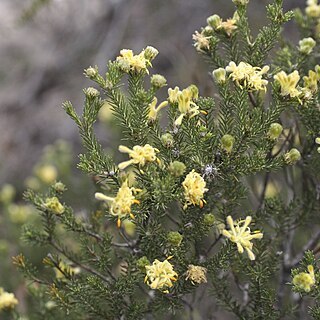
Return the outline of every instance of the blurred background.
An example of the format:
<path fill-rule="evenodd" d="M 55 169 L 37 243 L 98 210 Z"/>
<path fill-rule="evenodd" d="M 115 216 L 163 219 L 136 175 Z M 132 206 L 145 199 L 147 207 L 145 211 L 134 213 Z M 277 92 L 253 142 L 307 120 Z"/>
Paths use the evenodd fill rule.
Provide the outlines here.
<path fill-rule="evenodd" d="M 139 51 L 147 45 L 152 45 L 159 50 L 160 54 L 155 61 L 153 72 L 164 74 L 167 78 L 169 86 L 186 86 L 193 82 L 199 86 L 202 94 L 210 94 L 211 82 L 208 76 L 208 67 L 192 46 L 192 34 L 206 24 L 206 18 L 215 12 L 225 18 L 232 16 L 234 8 L 233 1 L 211 0 L 33 0 L 0 0 L 0 54 L 1 58 L 0 71 L 0 184 L 7 182 L 16 184 L 23 183 L 39 159 L 44 146 L 60 139 L 68 141 L 76 154 L 79 150 L 80 141 L 75 127 L 65 114 L 61 107 L 62 101 L 71 100 L 80 111 L 82 104 L 82 88 L 93 84 L 83 76 L 83 69 L 91 65 L 98 65 L 100 71 L 105 71 L 106 61 L 114 59 L 122 48 L 130 48 Z M 250 0 L 250 20 L 256 31 L 265 21 L 265 5 L 271 1 L 265 0 Z M 287 9 L 305 6 L 305 0 L 285 0 Z M 112 135 L 107 129 L 101 137 L 106 146 L 110 141 Z M 294 27 L 289 24 L 287 32 L 289 36 L 295 32 Z"/>

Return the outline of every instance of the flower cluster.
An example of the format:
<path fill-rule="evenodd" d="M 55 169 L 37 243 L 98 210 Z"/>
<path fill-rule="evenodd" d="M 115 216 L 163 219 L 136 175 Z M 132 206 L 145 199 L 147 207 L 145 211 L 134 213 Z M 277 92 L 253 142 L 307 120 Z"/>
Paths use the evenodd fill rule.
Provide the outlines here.
<path fill-rule="evenodd" d="M 314 286 L 316 281 L 315 280 L 314 269 L 312 265 L 307 265 L 308 273 L 304 272 L 302 272 L 294 276 L 293 281 L 292 280 L 293 285 L 297 287 L 297 288 L 306 292 L 310 292 L 311 288 Z"/>
<path fill-rule="evenodd" d="M 222 234 L 237 245 L 238 251 L 239 253 L 243 253 L 245 248 L 247 253 L 250 260 L 255 260 L 255 256 L 252 250 L 253 244 L 251 241 L 254 239 L 261 239 L 264 235 L 258 230 L 251 232 L 249 225 L 252 220 L 252 216 L 247 216 L 245 220 L 241 220 L 236 222 L 234 222 L 231 216 L 227 216 L 227 223 L 229 226 L 230 230 L 223 229 Z"/>
<path fill-rule="evenodd" d="M 306 11 L 307 16 L 311 17 L 312 18 L 320 18 L 320 5 L 318 4 L 318 0 L 307 0 L 307 4 Z"/>
<path fill-rule="evenodd" d="M 118 217 L 117 226 L 120 227 L 121 225 L 121 219 L 129 215 L 131 218 L 135 218 L 131 211 L 131 206 L 134 204 L 140 204 L 139 200 L 135 199 L 134 194 L 143 190 L 128 186 L 128 181 L 126 180 L 121 186 L 118 191 L 116 197 L 110 197 L 98 192 L 99 193 L 95 193 L 95 199 L 105 201 L 110 204 L 110 214 L 114 216 Z"/>
<path fill-rule="evenodd" d="M 144 71 L 148 74 L 149 72 L 147 68 L 153 65 L 151 65 L 151 61 L 157 56 L 158 52 L 158 50 L 150 46 L 149 46 L 138 54 L 136 55 L 135 56 L 132 50 L 124 49 L 120 51 L 120 56 L 116 59 L 119 65 L 120 69 L 122 69 L 124 72 L 135 71 L 137 72 Z"/>
<path fill-rule="evenodd" d="M 189 265 L 186 274 L 186 280 L 190 280 L 192 284 L 196 284 L 195 283 L 199 284 L 203 283 L 207 283 L 206 272 L 207 274 L 207 269 L 204 267 L 192 265 Z"/>
<path fill-rule="evenodd" d="M 197 51 L 201 52 L 205 51 L 204 52 L 210 49 L 210 39 L 213 37 L 210 35 L 205 34 L 207 33 L 206 29 L 203 29 L 200 34 L 197 30 L 193 35 L 192 38 L 194 41 L 194 47 L 195 47 Z"/>
<path fill-rule="evenodd" d="M 0 287 L 0 311 L 6 309 L 11 309 L 15 307 L 18 303 L 18 301 L 15 297 L 13 293 L 9 293 L 4 291 L 4 289 Z"/>
<path fill-rule="evenodd" d="M 198 99 L 198 88 L 194 85 L 192 85 L 181 91 L 180 92 L 179 87 L 175 87 L 174 89 L 170 88 L 168 90 L 168 101 L 172 104 L 173 104 L 177 103 L 178 105 L 179 112 L 181 113 L 179 117 L 175 120 L 175 124 L 176 126 L 180 126 L 184 117 L 188 115 L 191 118 L 199 114 L 200 113 L 199 108 L 195 103 L 194 100 Z"/>
<path fill-rule="evenodd" d="M 320 145 L 320 137 L 318 137 L 315 139 L 315 143 L 319 145 Z M 317 152 L 320 153 L 320 146 L 318 147 L 317 148 Z"/>
<path fill-rule="evenodd" d="M 227 67 L 226 66 L 226 71 L 230 73 L 230 77 L 239 87 L 244 88 L 250 91 L 266 91 L 267 89 L 266 87 L 269 82 L 261 77 L 269 71 L 269 66 L 264 66 L 263 68 L 250 66 L 250 64 L 245 62 L 240 62 L 237 66 L 235 62 L 231 61 Z"/>
<path fill-rule="evenodd" d="M 297 98 L 301 103 L 301 99 L 308 100 L 313 97 L 314 94 L 318 92 L 318 82 L 320 79 L 320 75 L 319 73 L 320 67 L 317 65 L 314 70 L 309 70 L 308 75 L 303 77 L 303 87 L 299 87 L 298 85 L 300 78 L 299 72 L 296 70 L 289 74 L 285 73 L 287 72 L 282 71 L 278 73 L 274 76 L 275 81 L 279 83 L 281 89 L 280 94 L 283 96 L 288 96 L 291 98 Z"/>
<path fill-rule="evenodd" d="M 165 293 L 169 293 L 167 289 L 172 287 L 174 282 L 178 280 L 178 274 L 174 270 L 172 264 L 168 260 L 172 257 L 169 257 L 163 261 L 160 261 L 157 259 L 150 265 L 145 266 L 146 270 L 145 282 L 149 285 L 151 289 L 159 289 Z"/>
<path fill-rule="evenodd" d="M 65 210 L 64 206 L 62 205 L 57 197 L 50 197 L 52 198 L 47 198 L 45 203 L 45 207 L 54 213 L 58 215 L 62 214 Z"/>
<path fill-rule="evenodd" d="M 186 177 L 183 183 L 182 183 L 184 190 L 184 194 L 186 202 L 185 207 L 184 205 L 185 210 L 189 205 L 196 205 L 200 206 L 201 209 L 206 201 L 202 198 L 204 197 L 204 193 L 210 190 L 206 188 L 206 183 L 202 177 L 194 170 L 192 170 Z"/>
<path fill-rule="evenodd" d="M 131 149 L 125 146 L 121 145 L 119 147 L 119 151 L 123 153 L 128 153 L 129 157 L 133 159 L 120 163 L 118 166 L 121 171 L 132 164 L 137 164 L 142 167 L 143 166 L 148 162 L 152 162 L 156 161 L 160 162 L 156 155 L 156 153 L 160 151 L 159 150 L 155 148 L 154 148 L 148 144 L 143 145 L 145 146 L 140 146 L 136 145 Z"/>

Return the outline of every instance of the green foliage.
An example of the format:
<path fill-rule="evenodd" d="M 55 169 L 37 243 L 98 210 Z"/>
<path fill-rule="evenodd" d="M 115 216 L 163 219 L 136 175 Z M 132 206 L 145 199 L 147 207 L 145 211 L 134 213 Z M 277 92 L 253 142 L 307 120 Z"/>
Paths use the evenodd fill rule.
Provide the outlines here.
<path fill-rule="evenodd" d="M 158 104 L 155 98 L 162 86 L 150 85 L 149 68 L 158 51 L 149 46 L 138 55 L 125 49 L 115 61 L 109 62 L 105 76 L 100 74 L 97 67 L 85 69 L 85 75 L 97 84 L 99 90 L 90 87 L 84 90 L 84 110 L 80 116 L 70 102 L 63 103 L 64 109 L 78 127 L 85 151 L 80 157 L 79 168 L 92 176 L 99 189 L 95 199 L 102 200 L 93 210 L 88 209 L 81 215 L 64 201 L 64 189 L 54 184 L 44 193 L 28 190 L 24 197 L 35 206 L 42 221 L 42 228 L 25 227 L 23 237 L 29 244 L 47 248 L 47 256 L 42 260 L 47 272 L 40 272 L 22 256 L 15 257 L 15 263 L 28 279 L 39 284 L 39 289 L 32 292 L 40 300 L 38 308 L 49 320 L 52 312 L 58 319 L 63 313 L 72 319 L 156 319 L 184 317 L 183 308 L 187 307 L 190 316 L 206 319 L 214 315 L 217 307 L 224 316 L 231 313 L 238 320 L 299 318 L 300 311 L 288 284 L 292 282 L 291 269 L 296 267 L 306 251 L 301 267 L 292 271 L 294 277 L 312 265 L 315 270 L 315 280 L 310 275 L 303 275 L 312 285 L 311 298 L 319 300 L 319 279 L 318 263 L 311 250 L 316 250 L 320 235 L 316 218 L 319 208 L 319 157 L 315 140 L 319 134 L 318 82 L 320 78 L 314 54 L 318 52 L 318 45 L 310 55 L 283 41 L 277 49 L 283 25 L 293 17 L 293 12 L 283 12 L 282 0 L 276 0 L 266 8 L 269 24 L 261 29 L 255 39 L 251 35 L 245 4 L 238 4 L 235 16 L 226 22 L 216 15 L 208 19 L 208 25 L 194 35 L 195 47 L 220 73 L 212 73 L 218 91 L 214 98 L 200 96 L 196 85 L 168 90 L 168 100 Z M 106 103 L 111 106 L 114 120 L 123 133 L 123 144 L 118 149 L 126 155 L 120 164 L 104 151 L 93 130 L 100 110 Z M 310 78 L 287 81 L 281 70 L 289 74 L 294 71 Z M 270 136 L 269 129 L 276 122 L 284 128 L 276 139 Z M 167 121 L 164 127 L 160 125 L 159 115 L 166 106 Z M 319 304 L 310 308 L 310 315 L 319 320 Z M 304 31 L 309 18 L 299 15 L 298 21 Z M 43 304 L 46 299 L 56 304 L 47 312 Z M 313 71 L 316 84 L 308 87 Z M 290 157 L 293 147 L 296 157 Z M 87 199 L 93 198 L 93 194 L 86 194 Z"/>

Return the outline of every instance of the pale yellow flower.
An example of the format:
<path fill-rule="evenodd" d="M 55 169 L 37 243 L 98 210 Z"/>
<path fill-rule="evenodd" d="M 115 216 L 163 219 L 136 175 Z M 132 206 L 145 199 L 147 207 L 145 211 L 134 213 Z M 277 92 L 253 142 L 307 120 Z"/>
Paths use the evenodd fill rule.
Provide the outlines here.
<path fill-rule="evenodd" d="M 176 86 L 174 90 L 168 90 L 169 96 L 168 100 L 172 103 L 178 102 L 178 108 L 181 114 L 180 115 L 174 122 L 176 126 L 180 126 L 184 117 L 188 115 L 191 119 L 192 118 L 200 113 L 199 107 L 197 106 L 193 100 L 196 100 L 198 97 L 198 90 L 196 86 L 192 85 L 187 88 L 180 91 L 178 87 L 177 88 Z"/>
<path fill-rule="evenodd" d="M 245 248 L 247 253 L 250 260 L 255 260 L 255 256 L 252 250 L 253 244 L 251 241 L 254 239 L 261 239 L 264 235 L 258 230 L 251 232 L 249 225 L 252 220 L 252 216 L 247 216 L 245 220 L 241 220 L 236 222 L 234 222 L 231 216 L 227 216 L 227 223 L 231 229 L 229 230 L 223 229 L 222 234 L 237 245 L 238 251 L 239 253 L 243 253 Z"/>
<path fill-rule="evenodd" d="M 13 293 L 9 293 L 4 291 L 4 289 L 0 287 L 0 310 L 8 309 L 12 309 L 18 304 L 18 300 L 15 297 Z"/>
<path fill-rule="evenodd" d="M 312 265 L 307 265 L 308 273 L 304 272 L 302 272 L 294 276 L 292 283 L 298 288 L 303 290 L 306 292 L 310 292 L 311 288 L 315 285 L 315 280 L 314 269 Z"/>
<path fill-rule="evenodd" d="M 150 103 L 148 107 L 149 107 L 148 120 L 150 122 L 154 122 L 157 118 L 159 111 L 168 105 L 168 101 L 162 101 L 164 102 L 160 103 L 158 107 L 156 107 L 158 101 L 156 97 L 154 97 L 153 101 Z"/>
<path fill-rule="evenodd" d="M 320 143 L 320 137 L 318 137 L 315 139 L 315 143 L 319 145 Z M 320 153 L 320 147 L 318 147 L 317 150 L 318 153 Z"/>
<path fill-rule="evenodd" d="M 206 272 L 207 274 L 207 269 L 204 267 L 192 265 L 189 265 L 186 274 L 186 280 L 190 280 L 192 284 L 196 284 L 195 283 L 199 284 L 203 283 L 207 283 Z"/>
<path fill-rule="evenodd" d="M 222 30 L 229 36 L 238 28 L 237 25 L 236 25 L 239 19 L 239 16 L 237 12 L 236 11 L 232 18 L 230 18 L 225 21 L 221 21 L 221 22 L 217 27 L 216 29 L 218 30 Z"/>
<path fill-rule="evenodd" d="M 264 66 L 263 68 L 251 66 L 249 63 L 244 62 L 240 62 L 237 67 L 235 62 L 231 61 L 227 67 L 226 66 L 226 71 L 230 73 L 230 77 L 239 87 L 248 89 L 250 91 L 266 91 L 267 89 L 266 87 L 269 82 L 261 77 L 269 71 L 269 66 Z"/>
<path fill-rule="evenodd" d="M 62 205 L 57 197 L 52 197 L 50 198 L 46 198 L 45 204 L 44 204 L 46 208 L 53 212 L 54 213 L 58 215 L 61 215 L 65 210 L 64 206 Z"/>
<path fill-rule="evenodd" d="M 298 83 L 300 79 L 300 76 L 298 71 L 294 71 L 290 74 L 288 75 L 283 71 L 281 71 L 274 76 L 274 79 L 280 84 L 281 90 L 281 94 L 282 96 L 286 96 L 288 95 L 292 98 L 298 97 L 301 93 L 301 92 L 297 87 Z"/>
<path fill-rule="evenodd" d="M 192 205 L 197 205 L 201 207 L 199 208 L 202 208 L 205 202 L 204 197 L 204 193 L 210 190 L 206 188 L 206 183 L 202 177 L 194 170 L 192 170 L 186 177 L 182 185 L 184 189 L 184 194 L 186 202 L 186 203 L 183 208 L 187 208 L 187 206 Z"/>
<path fill-rule="evenodd" d="M 210 49 L 210 38 L 211 40 L 212 36 L 205 36 L 203 32 L 199 33 L 198 31 L 195 31 L 195 34 L 193 34 L 192 38 L 194 41 L 194 47 L 195 47 L 197 51 L 201 52 Z"/>
<path fill-rule="evenodd" d="M 307 6 L 305 12 L 306 10 L 306 15 L 312 18 L 319 18 L 320 16 L 320 5 L 318 4 L 318 0 L 308 0 L 307 2 Z"/>
<path fill-rule="evenodd" d="M 157 259 L 150 265 L 145 266 L 146 272 L 145 283 L 150 286 L 151 289 L 157 289 L 162 291 L 166 293 L 170 292 L 167 289 L 172 287 L 174 282 L 178 280 L 178 274 L 174 271 L 173 266 L 168 260 L 173 257 L 169 257 L 162 262 Z"/>
<path fill-rule="evenodd" d="M 158 161 L 159 163 L 159 160 L 156 155 L 156 153 L 160 151 L 159 150 L 155 148 L 154 148 L 148 144 L 147 144 L 143 146 L 139 146 L 137 145 L 132 148 L 134 149 L 131 149 L 125 146 L 121 145 L 119 147 L 119 151 L 123 153 L 128 153 L 129 157 L 133 159 L 126 161 L 125 161 L 119 164 L 118 166 L 120 170 L 122 170 L 132 164 L 137 164 L 142 167 L 143 166 L 147 163 L 150 162 Z"/>
<path fill-rule="evenodd" d="M 144 50 L 140 53 L 138 55 L 134 55 L 132 50 L 124 49 L 120 51 L 120 56 L 116 59 L 119 64 L 120 67 L 123 71 L 128 72 L 131 70 L 139 72 L 142 70 L 146 72 L 147 73 L 149 73 L 148 69 L 147 69 L 151 64 L 149 60 L 145 58 L 145 52 Z"/>
<path fill-rule="evenodd" d="M 304 76 L 303 78 L 304 84 L 304 88 L 308 89 L 313 94 L 315 94 L 318 90 L 318 77 L 315 71 L 311 70 L 309 70 L 308 76 Z"/>
<path fill-rule="evenodd" d="M 131 211 L 131 206 L 134 204 L 138 204 L 141 202 L 135 198 L 134 194 L 143 190 L 128 186 L 128 181 L 126 180 L 121 186 L 118 191 L 116 197 L 107 196 L 101 193 L 95 193 L 95 199 L 104 201 L 108 203 L 110 207 L 110 214 L 114 216 L 118 217 L 117 226 L 120 227 L 121 225 L 121 219 L 129 215 L 132 219 L 134 216 Z"/>

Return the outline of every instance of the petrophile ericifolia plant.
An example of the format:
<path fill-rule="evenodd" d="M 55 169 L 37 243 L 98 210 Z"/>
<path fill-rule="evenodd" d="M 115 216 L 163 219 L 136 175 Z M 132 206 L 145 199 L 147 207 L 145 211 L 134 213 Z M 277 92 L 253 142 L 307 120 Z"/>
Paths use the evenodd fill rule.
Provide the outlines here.
<path fill-rule="evenodd" d="M 97 187 L 96 194 L 87 194 L 88 202 L 95 198 L 96 209 L 86 209 L 87 214 L 83 219 L 62 199 L 66 187 L 60 182 L 54 182 L 46 193 L 27 191 L 24 197 L 34 204 L 42 218 L 43 228 L 39 230 L 30 226 L 25 228 L 24 239 L 33 245 L 48 246 L 48 255 L 42 259 L 48 273 L 40 275 L 23 254 L 14 258 L 14 262 L 32 283 L 31 289 L 41 310 L 41 319 L 54 319 L 68 315 L 68 319 L 289 319 L 320 319 L 319 223 L 320 175 L 320 149 L 319 67 L 320 7 L 316 0 L 308 0 L 305 12 L 284 12 L 281 0 L 275 0 L 267 8 L 268 23 L 253 37 L 246 12 L 250 0 L 234 0 L 235 14 L 227 19 L 216 14 L 207 18 L 207 24 L 193 35 L 194 47 L 209 63 L 212 85 L 217 92 L 211 97 L 203 97 L 196 84 L 181 88 L 168 83 L 163 75 L 152 74 L 152 64 L 159 51 L 149 45 L 139 53 L 124 48 L 115 60 L 108 63 L 107 72 L 103 75 L 96 66 L 87 68 L 84 73 L 97 86 L 84 89 L 84 110 L 80 116 L 70 102 L 64 103 L 64 109 L 79 129 L 85 151 L 80 157 L 79 168 L 93 177 Z M 111 106 L 114 118 L 122 132 L 122 139 L 114 158 L 107 154 L 95 136 L 94 127 L 99 111 L 106 103 Z M 301 40 L 294 44 L 280 38 L 283 25 L 295 16 L 301 32 Z M 0 290 L 0 308 L 13 308 L 17 302 L 13 297 Z M 164 102 L 157 97 L 160 90 L 168 92 Z M 167 118 L 164 127 L 159 124 L 160 115 Z M 31 314 L 30 319 L 40 319 Z"/>

